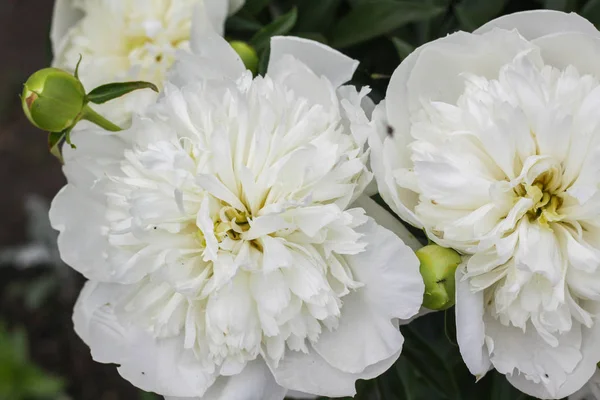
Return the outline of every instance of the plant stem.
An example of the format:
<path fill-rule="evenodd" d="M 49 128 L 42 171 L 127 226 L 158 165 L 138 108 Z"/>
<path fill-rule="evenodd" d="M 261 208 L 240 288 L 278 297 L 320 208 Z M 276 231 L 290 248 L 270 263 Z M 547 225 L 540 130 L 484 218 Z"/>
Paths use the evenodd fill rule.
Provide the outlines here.
<path fill-rule="evenodd" d="M 99 114 L 87 105 L 86 105 L 83 110 L 82 118 L 81 119 L 89 121 L 111 132 L 115 132 L 123 130 L 122 128 L 116 125 Z"/>

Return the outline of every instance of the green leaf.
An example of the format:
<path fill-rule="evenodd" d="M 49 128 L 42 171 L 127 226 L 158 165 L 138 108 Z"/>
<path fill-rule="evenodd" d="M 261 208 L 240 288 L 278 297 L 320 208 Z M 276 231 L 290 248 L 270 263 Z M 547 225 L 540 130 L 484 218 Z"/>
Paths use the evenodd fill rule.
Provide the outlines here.
<path fill-rule="evenodd" d="M 249 18 L 237 14 L 227 19 L 226 24 L 226 31 L 229 32 L 233 31 L 244 32 L 255 32 L 261 29 L 263 26 L 261 23 L 251 18 Z"/>
<path fill-rule="evenodd" d="M 251 38 L 249 43 L 258 51 L 260 52 L 269 47 L 271 37 L 286 34 L 295 26 L 297 19 L 297 9 L 294 7 L 291 11 L 277 18 L 271 23 L 260 30 Z"/>
<path fill-rule="evenodd" d="M 404 325 L 401 330 L 406 340 L 404 345 L 402 354 L 420 374 L 438 393 L 443 398 L 454 400 L 461 400 L 461 394 L 453 375 L 453 372 L 439 352 L 426 341 L 409 325 Z"/>
<path fill-rule="evenodd" d="M 595 25 L 600 27 L 600 0 L 589 0 L 583 7 L 580 13 L 583 17 L 587 19 Z"/>
<path fill-rule="evenodd" d="M 454 7 L 456 17 L 459 21 L 461 28 L 468 31 L 472 31 L 489 21 L 500 15 L 508 0 L 488 0 L 484 1 L 476 0 L 463 0 Z"/>
<path fill-rule="evenodd" d="M 303 0 L 298 3 L 298 21 L 295 30 L 303 32 L 319 32 L 328 31 L 332 25 L 338 9 L 341 3 L 341 0 Z"/>
<path fill-rule="evenodd" d="M 390 39 L 395 47 L 397 52 L 400 59 L 401 60 L 405 59 L 409 54 L 413 52 L 415 48 L 411 45 L 403 40 L 397 37 L 390 37 Z"/>
<path fill-rule="evenodd" d="M 94 89 L 87 95 L 87 99 L 91 102 L 97 104 L 102 104 L 125 95 L 136 90 L 145 89 L 151 89 L 156 92 L 160 91 L 155 85 L 149 82 L 137 81 L 133 82 L 122 82 L 112 83 L 100 86 Z"/>
<path fill-rule="evenodd" d="M 577 0 L 544 0 L 544 8 L 551 9 L 555 10 L 568 12 L 576 10 L 577 6 Z"/>
<path fill-rule="evenodd" d="M 142 391 L 140 389 L 139 400 L 160 400 L 163 398 L 153 393 Z"/>
<path fill-rule="evenodd" d="M 323 35 L 319 33 L 313 32 L 298 32 L 294 34 L 294 35 L 298 37 L 309 39 L 315 41 L 325 44 L 327 44 L 328 43 L 327 38 Z"/>
<path fill-rule="evenodd" d="M 441 14 L 446 8 L 431 4 L 389 0 L 371 0 L 369 1 L 361 2 L 339 21 L 333 30 L 331 43 L 334 47 L 343 48 L 360 43 L 390 32 L 411 22 L 427 20 Z"/>
<path fill-rule="evenodd" d="M 270 47 L 267 47 L 261 54 L 260 56 L 258 70 L 258 75 L 264 76 L 267 72 L 270 55 Z"/>
<path fill-rule="evenodd" d="M 23 390 L 26 398 L 30 398 L 32 397 L 37 398 L 41 397 L 46 398 L 54 398 L 60 394 L 64 386 L 64 383 L 61 379 L 48 374 L 36 367 L 32 367 L 22 379 Z"/>
<path fill-rule="evenodd" d="M 240 12 L 247 12 L 252 15 L 255 15 L 259 13 L 269 4 L 270 0 L 246 0 L 244 6 Z"/>

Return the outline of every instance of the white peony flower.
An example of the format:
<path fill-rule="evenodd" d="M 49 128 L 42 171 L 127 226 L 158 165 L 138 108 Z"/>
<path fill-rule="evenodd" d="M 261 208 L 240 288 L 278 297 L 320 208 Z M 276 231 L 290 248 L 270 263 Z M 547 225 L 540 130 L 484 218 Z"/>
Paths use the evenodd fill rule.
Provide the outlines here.
<path fill-rule="evenodd" d="M 403 61 L 392 77 L 385 102 L 375 111 L 382 123 L 379 135 L 372 136 L 372 165 L 382 196 L 400 217 L 427 231 L 429 237 L 440 245 L 455 248 L 468 256 L 457 274 L 457 331 L 461 353 L 471 372 L 480 378 L 492 367 L 507 375 L 510 382 L 525 393 L 544 398 L 561 398 L 579 389 L 592 375 L 600 358 L 600 324 L 596 321 L 600 301 L 600 112 L 600 33 L 588 21 L 576 15 L 550 11 L 533 11 L 506 16 L 488 23 L 473 34 L 458 32 L 423 46 Z"/>
<path fill-rule="evenodd" d="M 399 238 L 366 216 L 362 208 L 349 208 L 370 180 L 364 144 L 374 127 L 361 107 L 369 91 L 341 85 L 350 79 L 358 63 L 319 43 L 297 38 L 274 38 L 267 76 L 253 79 L 233 50 L 220 36 L 210 34 L 194 48 L 196 54 L 178 62 L 163 97 L 127 130 L 113 135 L 96 129 L 76 132 L 77 150 L 65 148 L 65 173 L 69 182 L 54 199 L 51 212 L 52 225 L 60 231 L 59 246 L 63 260 L 90 279 L 76 304 L 74 316 L 75 330 L 90 347 L 95 361 L 118 364 L 121 375 L 142 389 L 163 394 L 169 399 L 192 398 L 238 400 L 282 399 L 288 389 L 335 397 L 355 394 L 355 380 L 373 378 L 389 368 L 399 355 L 404 341 L 398 329 L 399 319 L 408 319 L 419 311 L 424 289 L 416 256 Z"/>
<path fill-rule="evenodd" d="M 196 7 L 204 7 L 210 17 L 208 22 L 211 28 L 222 34 L 227 13 L 234 13 L 244 4 L 243 0 L 56 0 L 51 31 L 51 38 L 54 56 L 53 66 L 73 72 L 81 55 L 80 77 L 86 89 L 90 90 L 100 85 L 116 81 L 143 80 L 162 86 L 167 71 L 172 65 L 179 50 L 189 50 Z M 140 112 L 156 100 L 156 94 L 147 90 L 134 93 L 101 106 L 94 106 L 103 114 L 119 124 L 127 124 L 133 112 Z M 202 26 L 194 26 L 196 30 L 205 28 Z M 207 23 L 201 20 L 198 25 Z"/>

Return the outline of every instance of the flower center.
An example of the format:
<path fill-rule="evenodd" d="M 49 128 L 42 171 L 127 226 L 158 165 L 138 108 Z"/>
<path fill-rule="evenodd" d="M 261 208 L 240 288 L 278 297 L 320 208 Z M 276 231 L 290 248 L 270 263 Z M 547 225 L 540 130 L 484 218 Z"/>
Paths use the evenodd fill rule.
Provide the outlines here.
<path fill-rule="evenodd" d="M 240 240 L 241 234 L 249 230 L 250 226 L 249 221 L 249 215 L 230 206 L 228 206 L 221 209 L 219 215 L 219 219 L 215 224 L 215 235 L 220 243 L 226 238 L 234 240 Z"/>
<path fill-rule="evenodd" d="M 563 204 L 562 193 L 560 189 L 560 178 L 562 174 L 556 168 L 549 171 L 544 172 L 536 178 L 532 184 L 523 183 L 516 188 L 516 193 L 521 197 L 529 198 L 533 201 L 533 205 L 527 213 L 530 221 L 537 221 L 542 225 L 548 227 L 550 222 L 556 222 L 562 220 L 565 216 L 560 214 L 560 209 Z"/>

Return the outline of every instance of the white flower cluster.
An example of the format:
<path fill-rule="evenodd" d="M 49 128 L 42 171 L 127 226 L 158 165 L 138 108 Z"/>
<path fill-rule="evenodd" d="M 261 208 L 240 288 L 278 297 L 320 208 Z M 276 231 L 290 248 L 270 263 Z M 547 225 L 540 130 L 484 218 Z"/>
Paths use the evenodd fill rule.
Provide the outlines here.
<path fill-rule="evenodd" d="M 129 129 L 112 134 L 95 127 L 75 132 L 78 149 L 64 148 L 64 172 L 69 182 L 53 200 L 51 215 L 63 260 L 89 279 L 74 309 L 76 333 L 90 346 L 95 361 L 118 364 L 121 375 L 140 388 L 173 399 L 280 400 L 295 391 L 330 397 L 355 395 L 355 380 L 375 378 L 389 368 L 401 354 L 403 338 L 397 326 L 417 315 L 423 300 L 424 284 L 409 236 L 403 236 L 396 220 L 363 194 L 374 173 L 381 197 L 401 219 L 425 231 L 433 242 L 460 252 L 464 259 L 456 272 L 456 325 L 461 354 L 470 371 L 479 379 L 494 367 L 521 391 L 542 398 L 562 398 L 578 391 L 583 396 L 598 388 L 582 389 L 600 362 L 600 202 L 600 32 L 580 16 L 551 11 L 518 13 L 492 21 L 472 34 L 459 32 L 420 47 L 401 63 L 391 79 L 386 99 L 374 109 L 366 88 L 346 87 L 359 63 L 324 45 L 295 37 L 273 37 L 267 74 L 254 78 L 221 35 L 226 16 L 242 4 L 213 0 L 151 0 L 142 8 L 136 0 L 58 0 L 53 31 L 55 65 L 73 67 L 82 53 L 81 80 L 92 86 L 115 80 L 137 79 L 162 84 L 161 96 L 140 92 L 103 111 L 121 122 L 134 118 Z"/>

